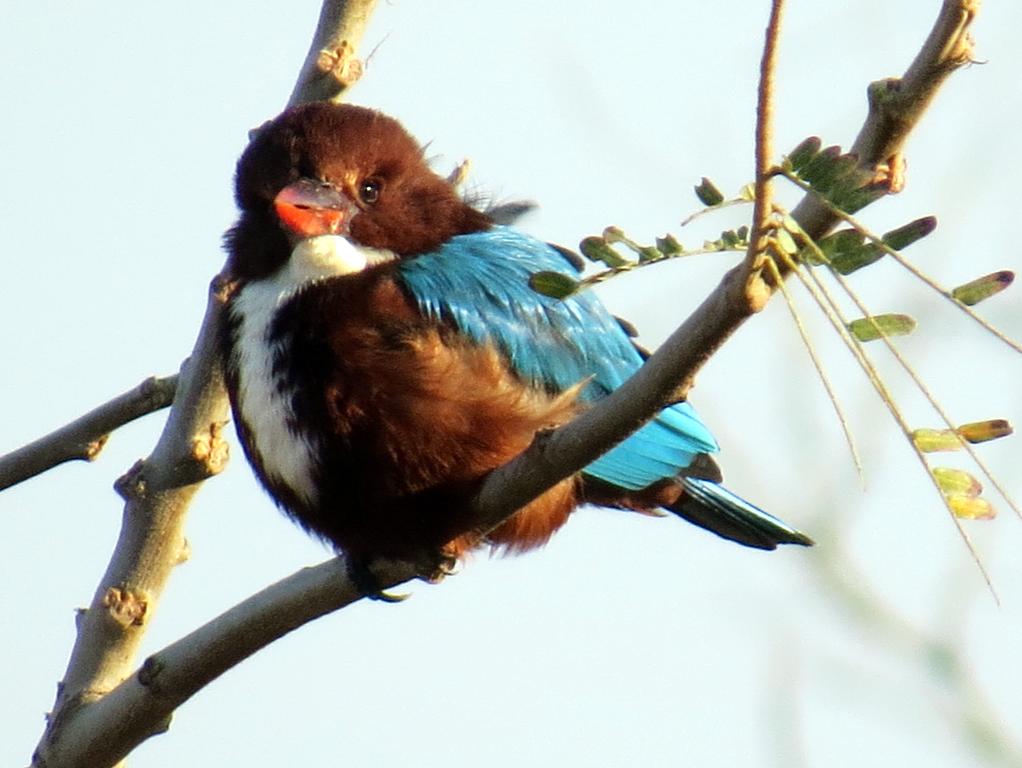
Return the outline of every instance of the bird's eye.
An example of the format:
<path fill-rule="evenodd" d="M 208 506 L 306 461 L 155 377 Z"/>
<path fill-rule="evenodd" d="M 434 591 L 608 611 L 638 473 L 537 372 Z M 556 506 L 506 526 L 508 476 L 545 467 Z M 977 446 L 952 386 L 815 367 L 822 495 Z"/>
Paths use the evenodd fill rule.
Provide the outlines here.
<path fill-rule="evenodd" d="M 358 194 L 361 201 L 367 205 L 373 205 L 378 201 L 382 188 L 382 184 L 379 179 L 369 178 L 362 181 L 358 189 Z"/>

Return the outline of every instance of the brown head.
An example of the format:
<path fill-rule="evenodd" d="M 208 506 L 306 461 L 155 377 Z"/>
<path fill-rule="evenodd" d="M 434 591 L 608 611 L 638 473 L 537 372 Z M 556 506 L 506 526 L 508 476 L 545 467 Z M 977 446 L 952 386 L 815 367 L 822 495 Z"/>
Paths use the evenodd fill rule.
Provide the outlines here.
<path fill-rule="evenodd" d="M 455 235 L 486 229 L 491 223 L 488 217 L 464 203 L 448 182 L 434 173 L 425 162 L 421 147 L 396 120 L 368 108 L 318 102 L 292 107 L 260 129 L 238 162 L 235 195 L 242 217 L 228 235 L 231 272 L 241 279 L 257 279 L 271 274 L 288 261 L 292 245 L 304 236 L 327 233 L 343 234 L 356 245 L 389 251 L 404 258 L 432 251 Z"/>

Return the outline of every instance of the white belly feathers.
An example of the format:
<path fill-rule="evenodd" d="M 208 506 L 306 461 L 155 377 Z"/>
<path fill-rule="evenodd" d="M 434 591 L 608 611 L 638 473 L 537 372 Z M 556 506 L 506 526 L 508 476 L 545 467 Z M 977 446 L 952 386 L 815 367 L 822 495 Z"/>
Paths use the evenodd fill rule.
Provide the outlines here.
<path fill-rule="evenodd" d="M 269 479 L 285 484 L 306 504 L 314 505 L 318 500 L 315 480 L 317 448 L 309 431 L 293 429 L 296 419 L 292 404 L 294 392 L 274 369 L 274 359 L 288 355 L 289 336 L 285 333 L 272 340 L 269 334 L 279 309 L 303 286 L 323 279 L 359 272 L 368 265 L 394 259 L 393 254 L 353 246 L 347 239 L 332 234 L 301 241 L 295 248 L 287 265 L 270 277 L 249 283 L 240 289 L 231 306 L 231 313 L 237 325 L 232 361 L 238 382 L 237 405 L 262 468 Z"/>

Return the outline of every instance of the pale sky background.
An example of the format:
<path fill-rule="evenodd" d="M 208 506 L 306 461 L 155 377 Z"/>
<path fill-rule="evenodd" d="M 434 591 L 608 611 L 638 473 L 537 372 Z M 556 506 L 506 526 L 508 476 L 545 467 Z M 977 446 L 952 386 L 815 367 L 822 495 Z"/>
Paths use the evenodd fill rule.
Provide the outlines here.
<path fill-rule="evenodd" d="M 742 549 L 680 523 L 600 510 L 582 511 L 544 550 L 513 560 L 478 558 L 441 586 L 414 585 L 404 605 L 360 604 L 307 626 L 224 676 L 178 711 L 169 733 L 144 744 L 130 760 L 140 768 L 194 765 L 541 766 L 976 766 L 983 757 L 963 738 L 963 710 L 1022 742 L 1022 524 L 1003 503 L 994 522 L 966 524 L 1001 595 L 998 609 L 896 427 L 804 300 L 805 313 L 847 405 L 866 465 L 868 491 L 861 490 L 832 414 L 781 302 L 777 301 L 721 351 L 700 377 L 693 401 L 720 440 L 728 486 L 821 539 L 819 548 L 766 554 Z M 234 218 L 230 176 L 249 129 L 279 111 L 290 92 L 317 17 L 316 1 L 149 4 L 112 0 L 104 3 L 19 2 L 0 24 L 0 212 L 6 267 L 0 304 L 5 372 L 0 381 L 0 451 L 12 449 L 154 374 L 171 374 L 189 351 L 203 309 L 207 282 L 223 261 L 219 238 Z M 543 206 L 522 227 L 568 246 L 612 223 L 645 242 L 670 229 L 691 245 L 744 221 L 749 212 L 719 215 L 683 233 L 677 223 L 697 206 L 690 187 L 705 174 L 730 193 L 751 178 L 752 104 L 766 1 L 483 3 L 397 0 L 381 4 L 363 49 L 379 46 L 351 100 L 391 112 L 425 143 L 442 171 L 470 156 L 475 184 L 501 198 L 531 197 Z M 117 534 L 121 505 L 110 485 L 154 444 L 162 414 L 117 432 L 97 463 L 68 465 L 2 494 L 0 765 L 27 765 L 73 641 L 73 609 L 88 603 Z M 879 232 L 932 212 L 942 226 L 908 254 L 948 286 L 1021 262 L 1017 246 L 1022 4 L 988 0 L 975 30 L 983 62 L 955 75 L 908 147 L 908 189 L 864 213 Z M 930 27 L 937 1 L 793 2 L 783 36 L 776 140 L 783 151 L 810 133 L 847 146 L 861 123 L 868 81 L 902 72 Z M 187 523 L 193 558 L 176 572 L 150 628 L 145 650 L 151 653 L 267 584 L 328 554 L 277 513 L 236 449 L 233 463 L 203 489 Z M 909 311 L 921 327 L 902 346 L 958 421 L 1005 417 L 1022 424 L 1022 362 L 889 263 L 853 278 L 876 311 Z M 733 258 L 709 255 L 619 279 L 600 293 L 655 345 L 704 297 Z M 825 529 L 839 519 L 846 576 L 925 634 L 955 638 L 991 715 L 942 684 L 920 651 L 858 616 L 819 574 L 838 546 Z M 1019 438 L 983 446 L 982 455 L 1021 498 Z M 1017 289 L 980 307 L 993 322 L 1022 338 Z M 914 426 L 936 423 L 904 380 L 884 365 Z"/>

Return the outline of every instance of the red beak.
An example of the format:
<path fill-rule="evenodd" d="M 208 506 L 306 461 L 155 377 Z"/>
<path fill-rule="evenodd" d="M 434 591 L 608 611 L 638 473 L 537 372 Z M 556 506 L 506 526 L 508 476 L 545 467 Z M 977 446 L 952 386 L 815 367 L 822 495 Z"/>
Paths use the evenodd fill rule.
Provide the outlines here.
<path fill-rule="evenodd" d="M 302 238 L 345 232 L 352 216 L 357 208 L 340 190 L 327 183 L 310 179 L 301 179 L 282 189 L 274 199 L 274 207 L 278 217 L 287 230 Z"/>

